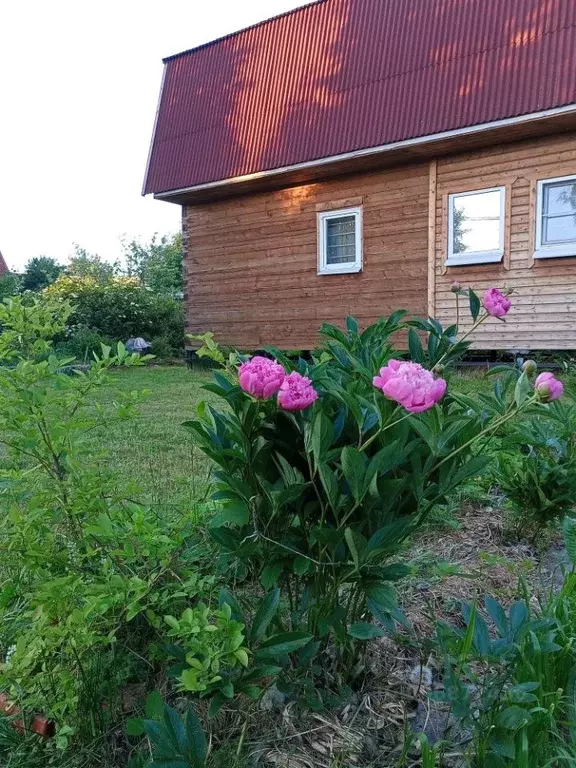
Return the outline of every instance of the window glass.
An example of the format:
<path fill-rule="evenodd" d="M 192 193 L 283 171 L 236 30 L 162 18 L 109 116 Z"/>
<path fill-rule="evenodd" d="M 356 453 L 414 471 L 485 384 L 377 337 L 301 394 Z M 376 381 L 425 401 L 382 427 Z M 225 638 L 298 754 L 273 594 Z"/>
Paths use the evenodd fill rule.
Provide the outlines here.
<path fill-rule="evenodd" d="M 497 251 L 502 248 L 502 229 L 504 224 L 501 219 L 503 190 L 498 189 L 451 196 L 452 211 L 451 216 L 451 250 L 453 255 Z"/>
<path fill-rule="evenodd" d="M 543 187 L 542 212 L 542 245 L 552 245 L 572 242 L 576 241 L 576 180 L 545 184 Z"/>
<path fill-rule="evenodd" d="M 356 217 L 353 215 L 336 218 L 331 218 L 326 220 L 326 262 L 330 265 L 352 263 L 356 260 Z"/>

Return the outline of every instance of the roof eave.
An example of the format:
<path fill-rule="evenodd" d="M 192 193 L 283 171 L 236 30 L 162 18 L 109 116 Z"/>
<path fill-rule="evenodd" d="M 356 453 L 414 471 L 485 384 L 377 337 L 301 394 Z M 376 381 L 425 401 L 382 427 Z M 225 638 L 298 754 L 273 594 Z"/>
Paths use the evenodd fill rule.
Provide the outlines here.
<path fill-rule="evenodd" d="M 576 102 L 563 106 L 499 120 L 358 150 L 346 153 L 236 177 L 223 179 L 179 189 L 170 190 L 154 193 L 155 199 L 182 204 L 207 201 L 232 194 L 241 194 L 281 186 L 308 182 L 315 179 L 364 170 L 369 166 L 378 167 L 406 162 L 433 156 L 482 147 L 498 141 L 512 141 L 576 128 Z M 513 128 L 515 133 L 506 135 Z"/>

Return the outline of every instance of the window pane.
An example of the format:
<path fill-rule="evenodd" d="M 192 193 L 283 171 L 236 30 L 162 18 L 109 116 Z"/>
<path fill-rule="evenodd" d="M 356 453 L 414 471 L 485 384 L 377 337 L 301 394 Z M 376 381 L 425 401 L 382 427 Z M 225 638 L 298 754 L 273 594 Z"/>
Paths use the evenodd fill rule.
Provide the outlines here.
<path fill-rule="evenodd" d="M 355 216 L 344 216 L 337 218 L 331 218 L 326 220 L 326 260 L 328 265 L 351 263 L 355 262 L 356 258 L 355 233 L 356 225 Z"/>
<path fill-rule="evenodd" d="M 564 215 L 566 216 L 550 217 L 544 216 L 543 221 L 543 244 L 550 244 L 572 242 L 576 242 L 576 215 Z"/>
<path fill-rule="evenodd" d="M 454 254 L 490 251 L 498 251 L 501 246 L 501 190 L 492 191 L 452 197 L 453 210 L 452 243 L 452 250 Z"/>
<path fill-rule="evenodd" d="M 488 251 L 498 251 L 500 247 L 500 220 L 494 220 L 478 221 L 472 220 L 466 221 L 464 226 L 458 232 L 455 225 L 453 253 L 470 253 Z"/>
<path fill-rule="evenodd" d="M 568 214 L 576 214 L 576 181 L 571 182 L 561 182 L 544 185 L 543 213 L 551 215 Z"/>

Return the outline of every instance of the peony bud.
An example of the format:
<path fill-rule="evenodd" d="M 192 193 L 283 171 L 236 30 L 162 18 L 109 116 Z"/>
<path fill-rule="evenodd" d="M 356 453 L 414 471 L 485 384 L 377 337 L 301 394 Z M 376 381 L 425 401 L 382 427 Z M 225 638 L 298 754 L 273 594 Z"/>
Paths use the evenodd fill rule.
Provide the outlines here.
<path fill-rule="evenodd" d="M 528 359 L 522 364 L 522 369 L 526 374 L 531 375 L 535 374 L 537 371 L 537 364 L 534 360 Z"/>
<path fill-rule="evenodd" d="M 462 289 L 461 284 L 457 281 L 455 281 L 451 284 L 450 291 L 456 294 L 460 292 Z"/>
<path fill-rule="evenodd" d="M 559 399 L 562 395 L 564 390 L 563 384 L 550 372 L 543 372 L 536 378 L 535 385 L 535 389 L 542 401 L 547 402 Z"/>
<path fill-rule="evenodd" d="M 484 294 L 482 304 L 489 315 L 498 318 L 502 318 L 507 314 L 511 307 L 512 303 L 506 296 L 506 295 L 496 288 L 489 288 Z"/>

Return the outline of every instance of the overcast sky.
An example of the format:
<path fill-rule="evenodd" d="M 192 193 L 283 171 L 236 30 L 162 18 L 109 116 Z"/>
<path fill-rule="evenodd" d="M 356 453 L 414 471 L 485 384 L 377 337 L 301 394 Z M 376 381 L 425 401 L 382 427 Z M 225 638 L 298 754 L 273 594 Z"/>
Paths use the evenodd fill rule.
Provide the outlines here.
<path fill-rule="evenodd" d="M 140 196 L 162 72 L 161 57 L 187 49 L 305 3 L 292 0 L 100 0 L 94 3 L 81 0 L 0 0 L 0 250 L 11 268 L 21 268 L 32 256 L 50 255 L 64 262 L 76 243 L 111 260 L 120 255 L 120 236 L 149 238 L 154 232 L 165 233 L 176 231 L 180 224 L 180 207 Z"/>

